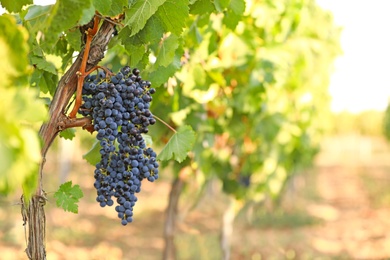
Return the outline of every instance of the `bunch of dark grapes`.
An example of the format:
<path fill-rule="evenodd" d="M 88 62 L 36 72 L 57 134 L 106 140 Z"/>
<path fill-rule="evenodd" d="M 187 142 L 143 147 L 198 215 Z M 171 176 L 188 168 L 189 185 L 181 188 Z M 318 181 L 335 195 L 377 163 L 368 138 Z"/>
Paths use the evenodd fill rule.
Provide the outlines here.
<path fill-rule="evenodd" d="M 83 104 L 80 108 L 79 113 L 85 116 L 90 116 L 101 147 L 100 153 L 101 159 L 97 165 L 94 173 L 95 181 L 94 186 L 97 191 L 97 199 L 101 207 L 112 206 L 116 198 L 117 205 L 115 209 L 123 225 L 133 221 L 133 207 L 137 200 L 136 193 L 140 192 L 142 179 L 146 179 L 152 182 L 158 178 L 158 163 L 156 159 L 156 154 L 152 149 L 147 147 L 142 135 L 148 132 L 148 125 L 154 125 L 156 121 L 149 109 L 152 95 L 155 91 L 150 82 L 141 79 L 138 68 L 132 70 L 127 65 L 115 75 L 106 77 L 105 73 L 101 71 L 95 75 L 86 76 L 83 87 Z"/>

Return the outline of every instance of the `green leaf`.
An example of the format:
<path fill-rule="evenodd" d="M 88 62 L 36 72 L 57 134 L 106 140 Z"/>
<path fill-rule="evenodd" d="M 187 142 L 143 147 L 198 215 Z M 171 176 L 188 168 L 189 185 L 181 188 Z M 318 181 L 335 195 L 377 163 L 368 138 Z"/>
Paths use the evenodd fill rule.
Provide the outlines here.
<path fill-rule="evenodd" d="M 54 64 L 53 64 L 42 57 L 34 56 L 33 56 L 29 59 L 31 60 L 31 64 L 42 70 L 49 72 L 49 73 L 57 75 L 57 72 L 55 67 Z"/>
<path fill-rule="evenodd" d="M 238 15 L 242 15 L 245 11 L 245 0 L 231 0 L 230 4 L 230 8 L 234 13 Z"/>
<path fill-rule="evenodd" d="M 34 127 L 40 125 L 45 118 L 47 111 L 43 103 L 36 98 L 38 94 L 36 90 L 31 88 L 18 88 L 1 85 L 0 92 L 3 99 L 0 108 L 0 136 L 0 194 L 8 194 L 23 185 L 23 188 L 26 192 L 31 194 L 31 190 L 36 186 L 36 181 L 34 184 L 34 175 L 37 176 L 39 162 L 41 161 L 41 146 L 37 132 Z M 7 63 L 7 59 L 2 61 Z M 11 86 L 15 84 L 11 83 Z"/>
<path fill-rule="evenodd" d="M 173 159 L 180 163 L 187 157 L 187 153 L 191 150 L 194 144 L 195 140 L 195 133 L 191 127 L 187 125 L 180 127 L 178 131 L 173 135 L 169 141 L 165 146 L 158 156 L 159 160 L 165 161 Z"/>
<path fill-rule="evenodd" d="M 133 37 L 137 37 L 138 40 L 144 44 L 159 42 L 162 37 L 164 33 L 164 28 L 162 22 L 154 16 L 152 16 L 148 21 L 145 27 L 136 35 Z"/>
<path fill-rule="evenodd" d="M 126 10 L 125 15 L 126 16 L 125 21 L 125 26 L 128 26 L 130 28 L 131 32 L 132 33 L 128 36 L 131 36 L 139 32 L 145 25 L 147 21 L 157 10 L 159 6 L 163 4 L 166 0 L 138 0 L 130 8 Z"/>
<path fill-rule="evenodd" d="M 95 16 L 95 11 L 96 11 L 93 5 L 90 5 L 89 8 L 84 9 L 82 12 L 81 18 L 79 19 L 78 24 L 81 25 L 89 23 L 93 18 L 94 14 Z"/>
<path fill-rule="evenodd" d="M 0 37 L 1 62 L 0 65 L 0 81 L 4 86 L 11 87 L 10 82 L 19 77 L 27 73 L 28 64 L 28 60 L 27 58 L 29 50 L 27 41 L 28 39 L 28 33 L 24 27 L 17 25 L 14 17 L 10 15 L 5 14 L 0 17 Z M 18 83 L 15 80 L 14 83 Z"/>
<path fill-rule="evenodd" d="M 127 7 L 128 3 L 128 1 L 126 0 L 113 0 L 111 7 L 108 13 L 108 16 L 113 17 L 118 15 L 119 14 L 123 13 L 125 7 Z M 130 4 L 130 0 L 129 0 L 129 4 Z"/>
<path fill-rule="evenodd" d="M 146 145 L 149 146 L 151 146 L 153 144 L 152 137 L 149 135 L 145 134 L 141 134 L 144 140 Z"/>
<path fill-rule="evenodd" d="M 32 86 L 36 87 L 45 94 L 49 92 L 52 96 L 54 94 L 56 87 L 58 79 L 58 75 L 50 73 L 41 69 L 37 68 L 38 69 L 35 69 L 31 76 L 30 82 L 31 86 Z"/>
<path fill-rule="evenodd" d="M 3 7 L 8 11 L 10 12 L 14 12 L 16 13 L 20 11 L 24 5 L 33 4 L 33 1 L 31 0 L 16 0 L 18 1 L 12 0 L 1 0 L 0 2 Z"/>
<path fill-rule="evenodd" d="M 213 5 L 212 1 L 208 0 L 198 0 L 192 5 L 190 5 L 190 13 L 193 14 L 204 14 L 212 12 L 215 10 L 215 6 Z"/>
<path fill-rule="evenodd" d="M 231 0 L 215 0 L 214 3 L 215 7 L 218 12 L 222 12 L 223 10 L 229 6 Z"/>
<path fill-rule="evenodd" d="M 156 14 L 162 22 L 164 26 L 165 30 L 173 33 L 177 35 L 181 35 L 183 27 L 186 25 L 186 21 L 189 16 L 188 0 L 183 0 L 179 1 L 175 0 L 167 0 L 164 4 L 159 7 Z"/>
<path fill-rule="evenodd" d="M 62 32 L 66 31 L 76 25 L 79 20 L 83 17 L 84 10 L 89 9 L 91 5 L 91 0 L 60 0 L 56 2 L 48 19 L 48 24 L 49 24 L 48 28 L 45 33 L 46 41 L 50 44 L 54 43 L 57 39 L 58 35 Z"/>
<path fill-rule="evenodd" d="M 93 5 L 96 9 L 98 11 L 103 15 L 107 15 L 110 10 L 112 4 L 112 0 L 92 0 Z"/>
<path fill-rule="evenodd" d="M 143 56 L 146 52 L 146 49 L 144 45 L 139 45 L 125 44 L 125 48 L 129 55 L 129 61 L 130 59 L 129 66 L 134 67 L 140 62 Z"/>
<path fill-rule="evenodd" d="M 161 45 L 156 61 L 156 65 L 158 66 L 162 66 L 166 67 L 173 61 L 175 54 L 175 52 L 179 45 L 178 38 L 176 35 L 172 34 L 167 38 L 165 39 L 164 40 Z"/>
<path fill-rule="evenodd" d="M 66 140 L 72 140 L 75 136 L 75 134 L 76 130 L 71 128 L 67 128 L 69 129 L 62 130 L 59 135 L 61 137 L 65 139 Z"/>
<path fill-rule="evenodd" d="M 45 17 L 49 15 L 52 7 L 52 5 L 42 6 L 37 5 L 33 5 L 29 7 L 28 8 L 27 14 L 24 16 L 24 20 L 26 21 L 30 21 L 38 19 L 42 17 Z"/>
<path fill-rule="evenodd" d="M 48 20 L 50 16 L 50 14 L 54 7 L 54 5 L 42 6 L 31 5 L 21 14 L 21 17 L 24 21 L 25 26 L 28 30 L 30 34 L 31 35 L 35 35 L 39 32 L 41 32 L 46 31 L 46 30 L 48 26 Z M 30 39 L 34 41 L 33 45 L 38 45 L 38 44 L 35 39 Z M 41 55 L 37 55 L 34 51 L 34 54 L 38 56 L 43 56 Z M 42 49 L 41 45 L 39 48 Z M 24 16 L 22 15 L 25 14 Z"/>
<path fill-rule="evenodd" d="M 178 71 L 179 70 L 181 65 L 180 60 L 180 56 L 177 52 L 172 62 L 166 67 L 161 66 L 159 67 L 148 75 L 148 79 L 152 84 L 155 88 L 167 82 L 168 78 L 174 75 L 176 71 Z"/>
<path fill-rule="evenodd" d="M 100 151 L 101 147 L 99 142 L 97 140 L 93 145 L 91 149 L 85 154 L 83 155 L 83 159 L 84 159 L 89 163 L 92 165 L 96 165 L 101 159 Z"/>
<path fill-rule="evenodd" d="M 223 18 L 223 24 L 228 28 L 232 30 L 234 30 L 238 24 L 240 20 L 243 17 L 240 15 L 238 15 L 230 9 L 228 9 L 225 13 L 224 17 Z"/>
<path fill-rule="evenodd" d="M 64 72 L 65 71 L 67 67 L 72 61 L 73 57 L 74 49 L 71 47 L 68 51 L 68 53 L 62 57 L 62 63 L 61 68 Z"/>
<path fill-rule="evenodd" d="M 71 47 L 75 50 L 80 50 L 81 44 L 81 35 L 79 30 L 71 30 L 66 33 L 66 38 Z"/>
<path fill-rule="evenodd" d="M 78 207 L 77 203 L 79 202 L 79 199 L 83 197 L 83 193 L 79 185 L 76 185 L 72 186 L 72 181 L 67 182 L 60 185 L 59 190 L 54 193 L 54 198 L 56 198 L 56 205 L 59 207 L 63 208 L 65 211 L 69 211 L 74 213 L 78 213 Z"/>
<path fill-rule="evenodd" d="M 152 16 L 147 22 L 144 28 L 138 33 L 131 37 L 127 37 L 130 35 L 130 29 L 127 27 L 121 30 L 118 37 L 122 40 L 122 42 L 125 46 L 129 46 L 129 48 L 138 49 L 142 46 L 143 50 L 142 55 L 138 53 L 133 53 L 135 51 L 126 49 L 129 55 L 141 56 L 147 51 L 144 45 L 151 44 L 155 44 L 159 42 L 163 36 L 164 32 L 163 26 L 160 20 L 155 17 L 157 16 Z"/>

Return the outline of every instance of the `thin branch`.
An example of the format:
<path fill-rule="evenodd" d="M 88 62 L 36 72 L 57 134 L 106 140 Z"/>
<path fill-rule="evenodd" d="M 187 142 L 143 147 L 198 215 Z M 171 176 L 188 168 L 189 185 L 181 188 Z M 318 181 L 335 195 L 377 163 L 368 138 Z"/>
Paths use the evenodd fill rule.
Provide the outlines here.
<path fill-rule="evenodd" d="M 166 126 L 175 133 L 177 133 L 177 131 L 167 123 L 166 122 L 155 115 L 152 116 L 155 118 Z"/>
<path fill-rule="evenodd" d="M 91 117 L 75 118 L 69 118 L 65 116 L 62 116 L 61 121 L 59 121 L 58 125 L 58 129 L 61 131 L 69 128 L 80 127 L 81 127 L 88 130 L 92 127 L 93 128 L 92 122 L 92 118 Z"/>

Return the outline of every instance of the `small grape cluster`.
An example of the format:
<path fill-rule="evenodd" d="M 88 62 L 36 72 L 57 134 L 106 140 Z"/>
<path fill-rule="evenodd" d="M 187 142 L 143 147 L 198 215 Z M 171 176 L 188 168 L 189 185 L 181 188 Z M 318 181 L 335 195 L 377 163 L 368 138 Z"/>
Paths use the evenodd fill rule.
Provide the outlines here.
<path fill-rule="evenodd" d="M 147 133 L 149 125 L 153 125 L 156 121 L 149 109 L 155 89 L 151 87 L 151 83 L 141 79 L 139 70 L 125 66 L 115 75 L 106 75 L 104 71 L 100 71 L 96 74 L 87 76 L 83 86 L 83 103 L 78 112 L 84 116 L 90 116 L 101 147 L 100 151 L 101 159 L 97 165 L 94 173 L 95 181 L 94 186 L 97 191 L 97 199 L 101 207 L 113 206 L 115 197 L 118 204 L 115 209 L 123 225 L 132 222 L 133 208 L 138 198 L 134 194 L 140 192 L 141 182 L 144 178 L 153 183 L 158 177 L 158 163 L 156 159 L 156 154 L 152 149 L 147 147 L 142 134 Z"/>

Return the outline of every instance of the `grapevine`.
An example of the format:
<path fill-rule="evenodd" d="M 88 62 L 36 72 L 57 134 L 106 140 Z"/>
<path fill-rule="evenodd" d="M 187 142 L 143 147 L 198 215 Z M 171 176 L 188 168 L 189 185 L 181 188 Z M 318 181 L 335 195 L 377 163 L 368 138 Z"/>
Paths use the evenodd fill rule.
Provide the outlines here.
<path fill-rule="evenodd" d="M 80 106 L 79 113 L 84 116 L 92 118 L 93 130 L 97 131 L 96 137 L 101 147 L 100 151 L 101 159 L 97 165 L 94 173 L 95 181 L 94 186 L 97 191 L 97 200 L 101 207 L 114 205 L 113 196 L 118 205 L 115 208 L 123 226 L 133 221 L 133 207 L 138 198 L 134 194 L 140 192 L 142 179 L 146 179 L 151 182 L 155 181 L 158 177 L 158 164 L 155 153 L 152 148 L 147 147 L 142 134 L 148 133 L 148 125 L 154 125 L 156 121 L 149 109 L 155 89 L 151 87 L 151 83 L 141 79 L 139 70 L 135 68 L 131 71 L 130 67 L 125 66 L 115 75 L 108 75 L 106 70 L 100 71 L 95 75 L 88 75 L 85 79 L 82 90 L 82 96 L 84 103 Z"/>

